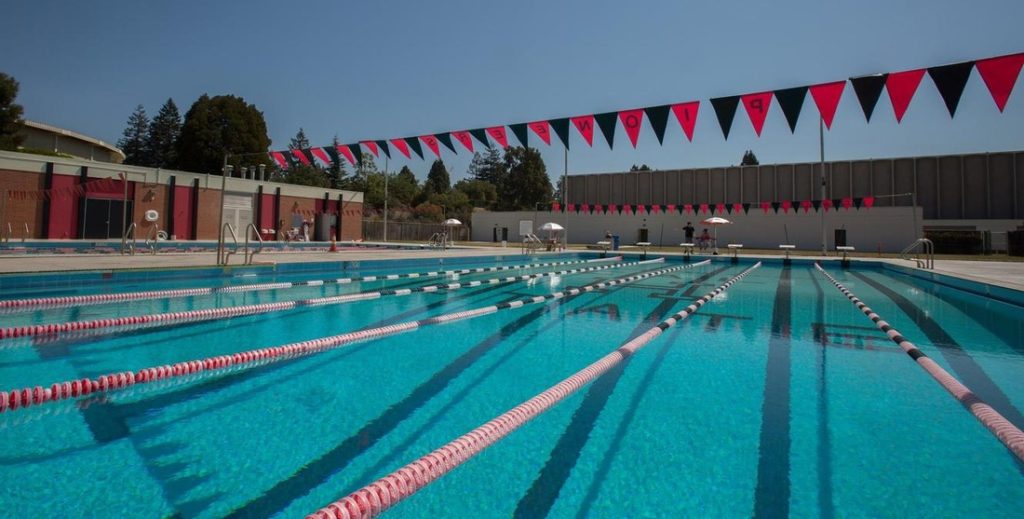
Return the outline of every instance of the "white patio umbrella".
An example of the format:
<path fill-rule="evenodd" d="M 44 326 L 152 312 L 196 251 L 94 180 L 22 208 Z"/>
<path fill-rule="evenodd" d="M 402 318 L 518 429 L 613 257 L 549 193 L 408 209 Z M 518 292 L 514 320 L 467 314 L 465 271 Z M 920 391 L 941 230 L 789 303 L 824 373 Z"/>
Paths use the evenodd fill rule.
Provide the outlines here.
<path fill-rule="evenodd" d="M 454 218 L 450 218 L 441 223 L 445 226 L 461 226 L 462 222 L 459 220 Z"/>
<path fill-rule="evenodd" d="M 553 235 L 565 229 L 564 227 L 556 223 L 552 222 L 548 222 L 539 227 L 539 230 L 548 232 L 548 236 L 549 240 L 553 239 Z"/>
<path fill-rule="evenodd" d="M 715 216 L 702 220 L 701 223 L 705 225 L 709 225 L 714 227 L 714 231 L 715 249 L 714 253 L 718 255 L 717 238 L 717 227 L 721 225 L 729 225 L 733 223 L 731 221 L 724 218 Z"/>

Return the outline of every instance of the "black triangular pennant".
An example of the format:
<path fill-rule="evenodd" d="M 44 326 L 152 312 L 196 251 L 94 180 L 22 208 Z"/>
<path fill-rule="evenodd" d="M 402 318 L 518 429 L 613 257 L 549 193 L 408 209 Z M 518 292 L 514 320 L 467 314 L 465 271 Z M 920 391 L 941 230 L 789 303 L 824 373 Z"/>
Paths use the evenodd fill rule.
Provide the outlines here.
<path fill-rule="evenodd" d="M 359 143 L 355 143 L 346 145 L 351 151 L 355 158 L 357 163 L 357 167 L 362 167 L 363 163 L 362 156 L 362 151 Z"/>
<path fill-rule="evenodd" d="M 290 150 L 286 151 L 282 153 L 287 163 L 289 168 L 294 168 L 296 165 L 296 161 Z"/>
<path fill-rule="evenodd" d="M 480 128 L 476 129 L 469 130 L 469 133 L 480 142 L 480 143 L 489 148 L 492 147 L 488 139 L 485 128 Z"/>
<path fill-rule="evenodd" d="M 435 134 L 435 138 L 451 151 L 457 154 L 451 138 L 450 132 L 442 132 L 444 133 Z"/>
<path fill-rule="evenodd" d="M 569 129 L 570 119 L 568 118 L 551 119 L 549 123 L 552 129 L 562 142 L 566 149 L 569 149 Z"/>
<path fill-rule="evenodd" d="M 779 202 L 772 202 L 771 205 L 772 208 L 775 213 L 779 213 L 778 212 L 781 206 L 781 203 Z"/>
<path fill-rule="evenodd" d="M 749 213 L 749 210 L 751 206 L 751 203 L 744 203 L 742 204 L 744 213 L 745 214 Z"/>
<path fill-rule="evenodd" d="M 339 153 L 333 144 L 332 146 L 326 146 L 323 148 L 328 155 L 331 159 L 334 165 L 340 164 L 340 158 Z"/>
<path fill-rule="evenodd" d="M 520 123 L 516 124 L 510 124 L 509 127 L 520 143 L 524 148 L 528 148 L 528 129 L 526 123 Z"/>
<path fill-rule="evenodd" d="M 727 213 L 732 214 L 733 210 L 733 206 L 730 204 L 726 204 L 726 209 Z"/>
<path fill-rule="evenodd" d="M 867 121 L 870 122 L 871 116 L 888 78 L 888 74 L 880 74 L 876 75 L 864 76 L 850 79 L 856 95 L 864 113 Z"/>
<path fill-rule="evenodd" d="M 710 100 L 714 109 L 725 139 L 728 139 L 731 127 L 740 98 L 739 96 L 729 96 L 731 97 L 713 98 Z"/>
<path fill-rule="evenodd" d="M 618 112 L 605 112 L 607 113 L 595 114 L 594 117 L 610 148 L 613 148 L 614 135 L 618 119 Z"/>
<path fill-rule="evenodd" d="M 813 209 L 814 207 L 815 212 L 819 212 L 821 208 L 822 201 L 820 200 L 812 200 L 811 202 Z"/>
<path fill-rule="evenodd" d="M 795 133 L 795 128 L 808 90 L 808 86 L 799 87 L 777 90 L 774 93 L 785 116 L 792 133 Z"/>
<path fill-rule="evenodd" d="M 853 203 L 854 207 L 858 210 L 862 207 L 863 202 L 863 198 L 861 197 L 854 197 L 853 199 Z"/>
<path fill-rule="evenodd" d="M 663 141 L 669 117 L 670 105 L 663 105 L 659 106 L 648 107 L 644 109 L 648 119 L 658 139 L 659 144 L 663 144 Z"/>
<path fill-rule="evenodd" d="M 420 159 L 424 159 L 422 148 L 418 137 L 408 137 L 403 139 L 407 144 L 409 148 L 413 150 Z"/>
<path fill-rule="evenodd" d="M 708 204 L 708 210 L 709 210 L 711 215 L 714 215 L 716 211 L 716 204 Z"/>
<path fill-rule="evenodd" d="M 974 66 L 974 61 L 966 62 L 942 66 L 928 68 L 928 72 L 936 86 L 946 105 L 951 117 L 955 115 L 956 110 L 962 94 L 971 72 Z"/>
<path fill-rule="evenodd" d="M 385 154 L 387 158 L 391 159 L 390 149 L 388 144 L 386 140 L 377 140 L 373 142 L 375 142 L 381 151 Z"/>
<path fill-rule="evenodd" d="M 832 201 L 832 207 L 838 210 L 838 209 L 842 207 L 842 199 L 840 198 L 834 198 L 830 200 Z"/>
<path fill-rule="evenodd" d="M 799 209 L 801 205 L 801 202 L 797 200 L 790 200 L 790 205 L 794 212 L 798 212 Z"/>
<path fill-rule="evenodd" d="M 314 165 L 317 163 L 315 157 L 312 153 L 312 149 L 301 149 L 300 152 L 305 156 L 307 160 L 310 164 Z"/>

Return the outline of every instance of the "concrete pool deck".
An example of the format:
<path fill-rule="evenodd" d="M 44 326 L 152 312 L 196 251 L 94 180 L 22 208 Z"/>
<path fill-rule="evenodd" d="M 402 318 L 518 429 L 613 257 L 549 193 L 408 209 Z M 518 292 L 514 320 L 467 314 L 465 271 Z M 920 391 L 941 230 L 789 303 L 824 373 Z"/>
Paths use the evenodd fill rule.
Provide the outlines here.
<path fill-rule="evenodd" d="M 210 267 L 216 265 L 216 253 L 212 252 L 170 253 L 154 255 L 140 253 L 133 256 L 124 256 L 117 254 L 16 254 L 0 256 L 0 274 L 136 269 L 156 269 Z M 385 248 L 343 249 L 337 252 L 316 251 L 304 252 L 265 252 L 255 257 L 255 264 L 436 258 L 455 257 L 477 257 L 515 255 L 522 254 L 519 247 L 460 247 L 446 250 L 430 249 L 389 249 Z M 1024 291 L 1024 262 L 936 259 L 934 272 L 1020 291 Z M 885 262 L 909 268 L 913 268 L 913 263 L 893 258 L 851 257 L 851 261 Z M 801 255 L 793 257 L 801 259 L 835 261 L 837 256 L 811 256 Z M 745 258 L 778 258 L 781 254 L 739 254 Z M 241 254 L 231 257 L 231 266 L 241 266 Z M 649 255 L 682 255 L 674 252 L 660 252 L 650 251 Z M 629 255 L 639 254 L 639 250 L 632 249 L 619 252 Z M 557 252 L 538 252 L 540 256 L 558 254 Z M 725 251 L 718 257 L 725 258 L 732 255 Z M 571 249 L 566 252 L 583 252 L 583 249 Z M 714 257 L 703 255 L 693 255 L 697 257 Z"/>

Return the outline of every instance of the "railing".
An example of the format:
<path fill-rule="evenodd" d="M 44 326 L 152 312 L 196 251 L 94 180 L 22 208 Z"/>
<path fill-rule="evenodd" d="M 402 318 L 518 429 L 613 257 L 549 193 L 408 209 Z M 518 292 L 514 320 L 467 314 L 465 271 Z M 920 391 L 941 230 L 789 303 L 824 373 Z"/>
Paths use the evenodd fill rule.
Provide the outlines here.
<path fill-rule="evenodd" d="M 446 250 L 448 243 L 448 238 L 447 233 L 443 232 L 435 232 L 428 241 L 427 246 L 430 247 L 438 247 Z"/>
<path fill-rule="evenodd" d="M 159 240 L 159 236 L 160 230 L 158 224 L 154 223 L 147 233 L 147 235 L 144 243 L 147 248 L 151 251 L 151 254 L 156 255 L 157 253 L 157 245 Z"/>
<path fill-rule="evenodd" d="M 225 222 L 222 226 L 218 242 L 217 257 L 217 265 L 227 265 L 231 255 L 237 253 L 239 247 L 237 237 L 233 227 L 230 223 Z M 226 237 L 229 232 L 234 244 L 234 249 L 229 252 L 226 248 Z"/>
<path fill-rule="evenodd" d="M 536 235 L 532 234 L 527 234 L 523 236 L 522 249 L 522 254 L 531 254 L 535 253 L 537 249 L 543 248 L 544 244 Z"/>
<path fill-rule="evenodd" d="M 253 259 L 256 254 L 262 252 L 264 244 L 260 231 L 256 228 L 255 224 L 250 223 L 246 229 L 246 234 L 244 242 L 244 250 L 245 264 L 250 266 L 253 262 Z M 259 245 L 258 249 L 254 249 L 250 254 L 249 249 L 250 236 L 255 235 Z"/>
<path fill-rule="evenodd" d="M 13 230 L 12 226 L 10 222 L 8 222 L 7 227 L 6 233 L 1 237 L 0 238 L 1 239 L 5 242 L 9 243 L 10 239 L 13 235 Z"/>
<path fill-rule="evenodd" d="M 120 254 L 123 256 L 126 252 L 131 255 L 135 255 L 136 241 L 136 235 L 135 233 L 137 225 L 133 221 L 122 236 Z"/>
<path fill-rule="evenodd" d="M 900 258 L 906 260 L 915 262 L 918 268 L 929 269 L 934 269 L 934 245 L 932 241 L 926 238 L 919 238 L 902 250 L 900 254 Z M 921 246 L 921 253 L 923 257 L 920 256 L 910 257 L 911 252 L 919 246 Z"/>
<path fill-rule="evenodd" d="M 31 232 L 29 227 L 27 223 L 23 223 L 23 233 L 21 241 L 25 242 L 27 238 L 31 235 Z"/>

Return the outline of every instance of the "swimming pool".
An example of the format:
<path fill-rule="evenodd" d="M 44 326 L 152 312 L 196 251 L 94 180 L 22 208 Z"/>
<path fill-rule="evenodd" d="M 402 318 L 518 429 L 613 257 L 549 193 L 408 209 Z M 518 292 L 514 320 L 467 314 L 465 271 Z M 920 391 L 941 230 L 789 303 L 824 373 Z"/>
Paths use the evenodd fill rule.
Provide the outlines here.
<path fill-rule="evenodd" d="M 850 516 L 1016 516 L 1024 507 L 1024 468 L 994 437 L 881 332 L 811 265 L 765 263 L 613 369 L 390 511 L 397 517 Z M 749 268 L 751 263 L 719 260 L 586 292 L 367 340 L 307 356 L 264 359 L 210 375 L 202 373 L 0 413 L 0 516 L 25 517 L 65 513 L 200 517 L 302 517 L 429 452 L 552 386 Z M 465 311 L 605 281 L 683 267 L 683 262 L 642 263 L 626 260 L 408 278 L 450 268 L 488 267 L 479 260 L 465 260 L 453 267 L 418 262 L 362 264 L 240 277 L 127 277 L 111 287 L 78 279 L 5 280 L 4 299 L 287 282 L 287 288 L 15 310 L 0 312 L 3 327 L 95 320 L 313 299 L 360 292 L 395 291 L 374 299 L 151 327 L 93 329 L 62 336 L 39 335 L 0 341 L 0 388 L 15 389 L 275 346 Z M 826 270 L 1009 420 L 1024 426 L 1024 314 L 1019 306 L 873 265 L 844 270 L 826 264 Z M 616 267 L 418 293 L 416 287 L 610 266 Z M 578 262 L 592 257 L 566 255 L 555 259 L 504 259 L 503 266 L 532 262 Z M 302 282 L 388 275 L 406 277 L 309 285 Z"/>

